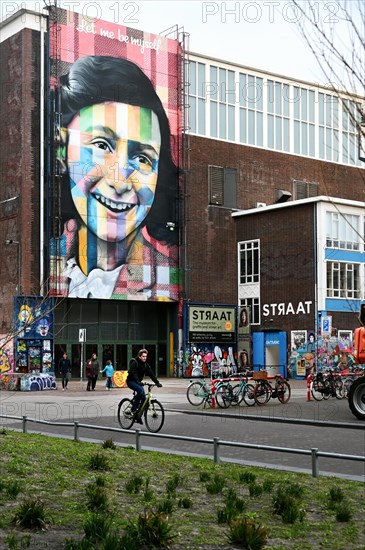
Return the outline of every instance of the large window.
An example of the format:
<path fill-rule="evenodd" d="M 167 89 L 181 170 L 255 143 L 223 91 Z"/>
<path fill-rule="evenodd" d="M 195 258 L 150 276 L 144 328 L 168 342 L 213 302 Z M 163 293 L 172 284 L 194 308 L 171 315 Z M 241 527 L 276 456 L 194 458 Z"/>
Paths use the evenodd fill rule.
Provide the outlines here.
<path fill-rule="evenodd" d="M 257 296 L 257 298 L 245 298 L 240 300 L 240 305 L 249 308 L 250 312 L 250 324 L 253 325 L 260 325 L 260 300 Z"/>
<path fill-rule="evenodd" d="M 318 138 L 319 152 L 319 158 L 339 162 L 339 123 L 338 102 L 338 98 L 332 95 L 320 93 L 318 95 L 318 112 L 319 134 Z"/>
<path fill-rule="evenodd" d="M 210 130 L 212 137 L 216 137 L 233 141 L 235 140 L 235 99 L 236 95 L 235 80 L 235 75 L 234 71 L 224 69 L 211 66 L 210 71 L 209 96 L 210 96 Z"/>
<path fill-rule="evenodd" d="M 289 151 L 290 147 L 289 126 L 289 85 L 277 81 L 267 80 L 267 110 L 268 114 L 267 121 L 267 138 L 268 148 L 280 151 Z"/>
<path fill-rule="evenodd" d="M 349 100 L 342 100 L 342 159 L 345 163 L 362 165 L 362 163 L 358 157 L 358 151 L 357 132 L 356 128 L 357 124 L 360 120 L 360 108 L 356 103 Z"/>
<path fill-rule="evenodd" d="M 327 262 L 327 297 L 351 299 L 360 299 L 360 288 L 359 265 L 357 264 L 342 262 Z"/>
<path fill-rule="evenodd" d="M 248 75 L 243 73 L 239 73 L 239 142 L 251 145 L 263 146 L 263 79 L 252 75 Z"/>
<path fill-rule="evenodd" d="M 294 153 L 314 157 L 315 153 L 315 92 L 304 88 L 293 86 L 294 126 Z"/>
<path fill-rule="evenodd" d="M 259 241 L 257 240 L 255 241 L 249 241 L 243 242 L 239 244 L 239 250 L 240 272 L 239 278 L 240 284 L 250 284 L 259 282 Z"/>
<path fill-rule="evenodd" d="M 197 133 L 202 135 L 206 135 L 206 117 L 205 113 L 206 89 L 207 85 L 205 75 L 205 64 L 192 61 L 190 61 L 189 66 L 189 123 L 190 129 L 193 133 Z"/>
<path fill-rule="evenodd" d="M 360 221 L 360 216 L 357 215 L 343 214 L 339 212 L 326 212 L 326 246 L 332 248 L 336 248 L 348 250 L 360 250 L 360 235 L 359 231 Z"/>

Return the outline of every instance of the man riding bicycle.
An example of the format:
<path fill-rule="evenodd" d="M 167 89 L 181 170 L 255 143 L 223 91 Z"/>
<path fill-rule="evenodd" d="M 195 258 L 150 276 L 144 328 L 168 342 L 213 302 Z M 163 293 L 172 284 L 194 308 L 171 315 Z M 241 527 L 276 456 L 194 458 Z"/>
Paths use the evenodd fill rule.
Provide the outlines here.
<path fill-rule="evenodd" d="M 126 382 L 128 387 L 136 393 L 132 406 L 131 415 L 134 416 L 142 405 L 146 397 L 144 387 L 142 382 L 145 375 L 149 376 L 154 383 L 159 387 L 163 386 L 156 377 L 147 361 L 148 350 L 144 349 L 140 349 L 136 357 L 131 359 L 129 365 L 128 374 Z M 142 419 L 136 417 L 135 422 L 143 425 Z"/>

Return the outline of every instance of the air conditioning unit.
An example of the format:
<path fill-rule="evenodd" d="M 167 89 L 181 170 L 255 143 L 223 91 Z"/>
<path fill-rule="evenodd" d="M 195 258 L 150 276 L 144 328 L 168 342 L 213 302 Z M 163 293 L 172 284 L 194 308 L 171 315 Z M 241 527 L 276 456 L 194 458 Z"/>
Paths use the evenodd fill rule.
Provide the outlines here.
<path fill-rule="evenodd" d="M 262 202 L 256 202 L 256 208 L 265 207 L 266 205 L 266 203 Z"/>

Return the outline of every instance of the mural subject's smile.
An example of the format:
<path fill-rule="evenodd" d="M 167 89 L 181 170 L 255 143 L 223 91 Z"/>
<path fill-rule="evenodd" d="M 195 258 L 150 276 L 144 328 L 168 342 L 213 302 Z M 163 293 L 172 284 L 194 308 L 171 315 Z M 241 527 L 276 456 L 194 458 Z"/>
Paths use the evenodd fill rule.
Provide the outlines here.
<path fill-rule="evenodd" d="M 124 212 L 136 207 L 136 204 L 132 204 L 123 202 L 116 202 L 110 199 L 98 194 L 92 193 L 91 195 L 99 202 L 109 210 L 112 212 L 118 213 L 123 211 Z"/>

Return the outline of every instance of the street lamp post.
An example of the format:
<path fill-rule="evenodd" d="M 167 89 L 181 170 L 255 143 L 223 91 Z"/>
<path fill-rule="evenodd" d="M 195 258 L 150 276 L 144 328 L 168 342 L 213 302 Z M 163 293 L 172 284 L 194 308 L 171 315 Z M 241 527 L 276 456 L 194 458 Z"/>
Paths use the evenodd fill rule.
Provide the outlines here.
<path fill-rule="evenodd" d="M 21 293 L 21 253 L 20 242 L 16 240 L 8 239 L 5 242 L 6 245 L 10 245 L 14 244 L 17 246 L 18 252 L 18 279 L 17 292 L 19 296 Z"/>

